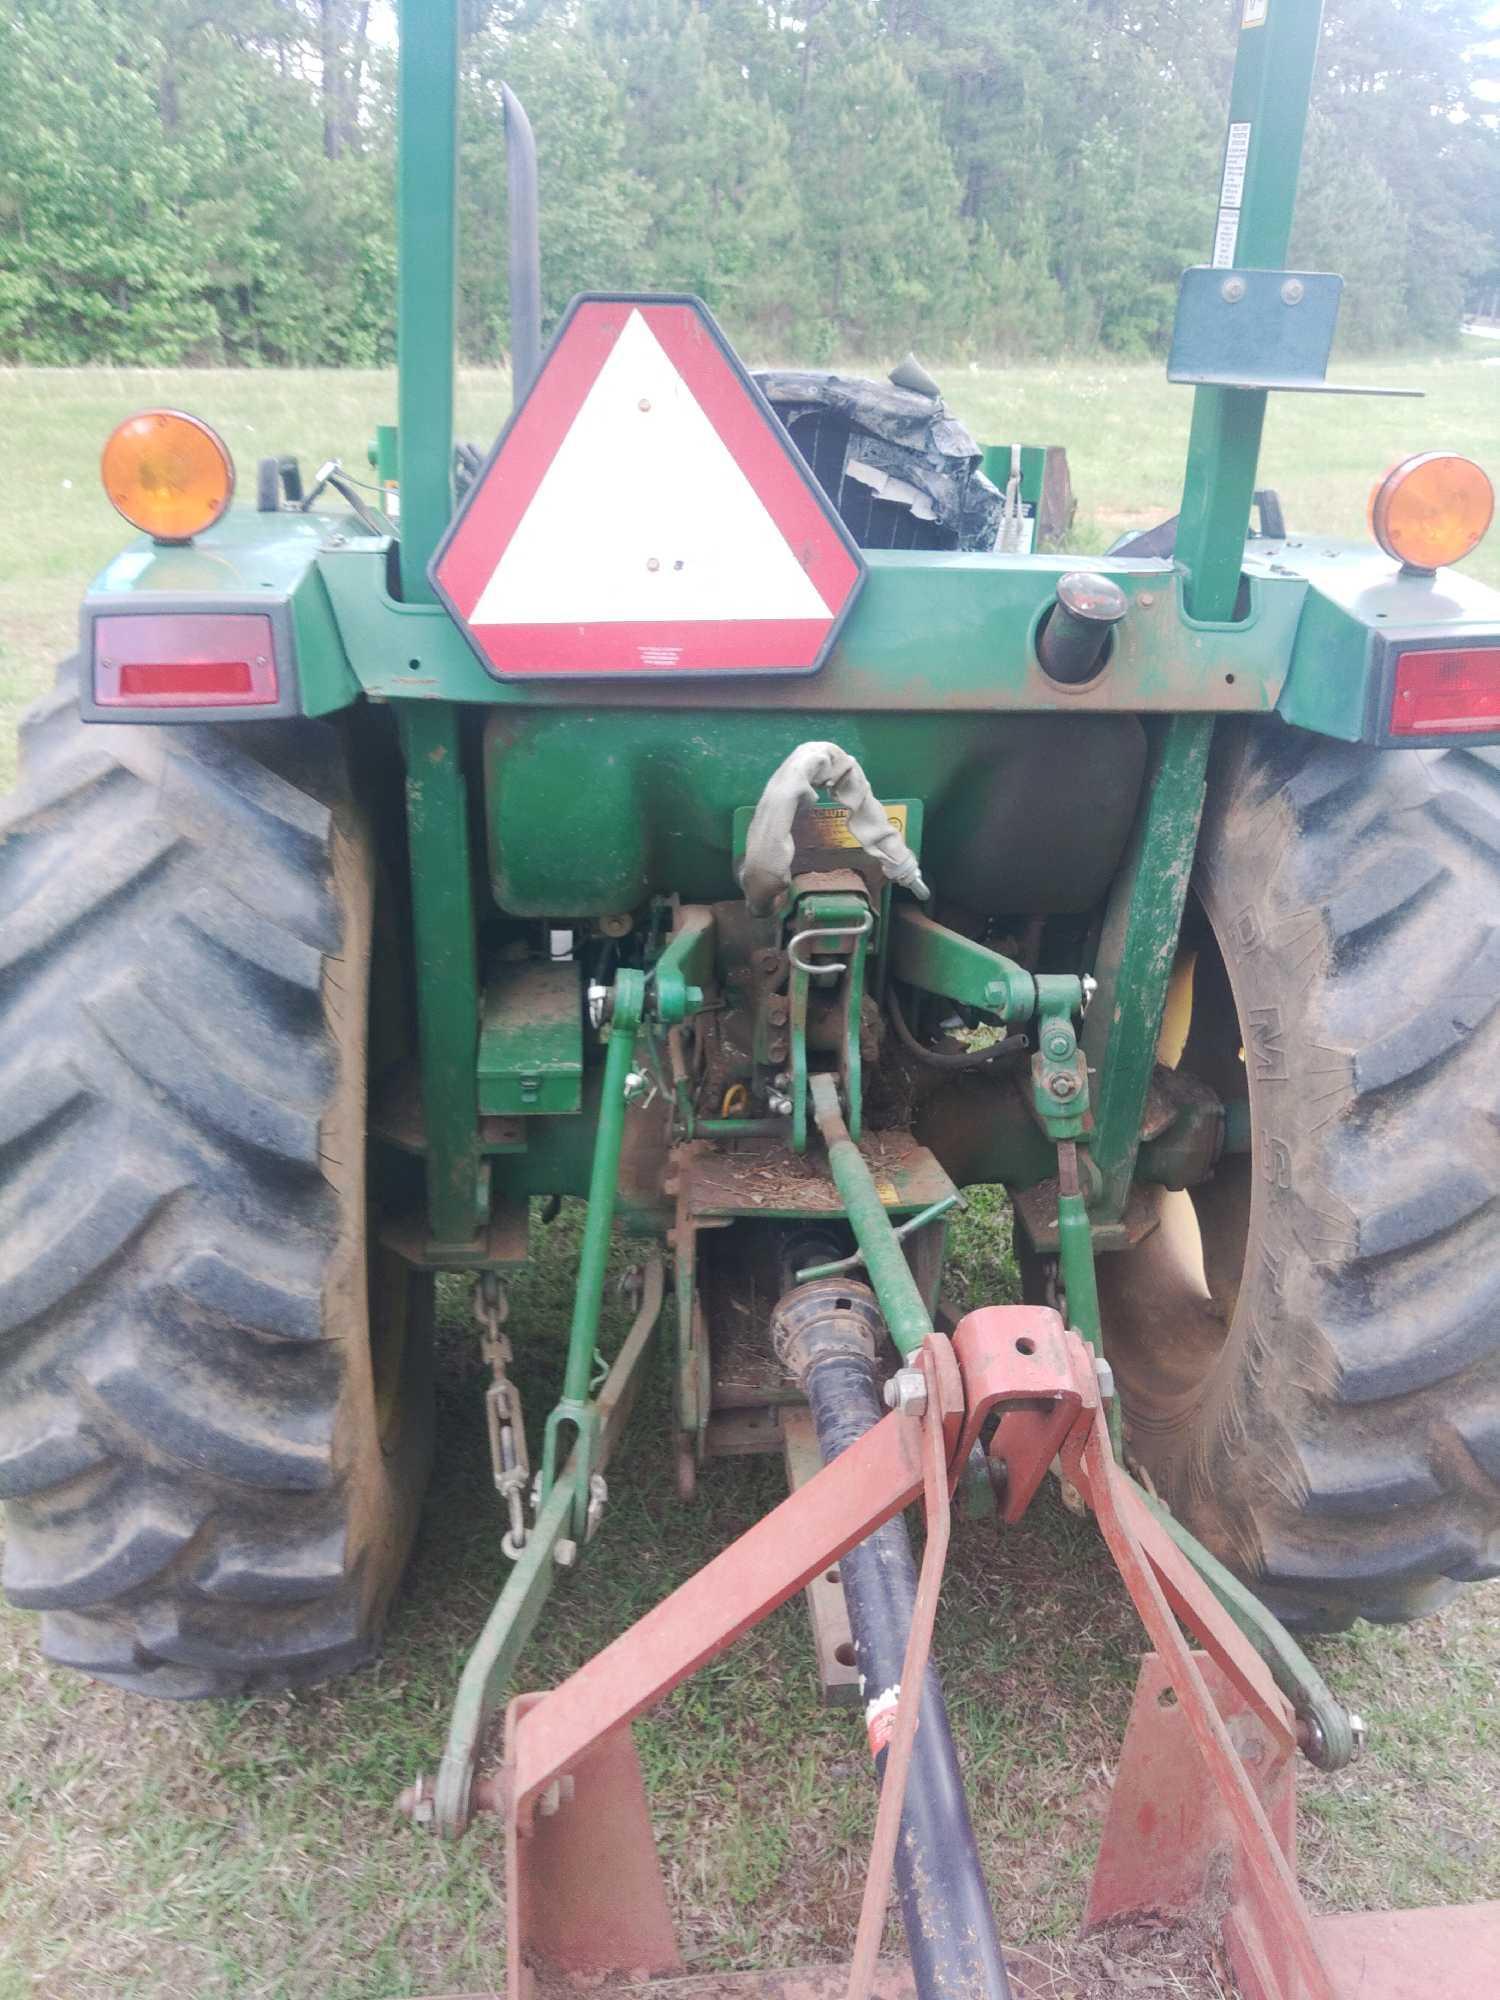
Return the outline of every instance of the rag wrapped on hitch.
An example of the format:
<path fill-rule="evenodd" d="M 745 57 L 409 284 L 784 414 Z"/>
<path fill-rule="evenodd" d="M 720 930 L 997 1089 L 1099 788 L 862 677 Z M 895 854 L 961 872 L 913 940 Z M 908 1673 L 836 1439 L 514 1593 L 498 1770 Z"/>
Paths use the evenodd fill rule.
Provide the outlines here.
<path fill-rule="evenodd" d="M 929 896 L 917 859 L 876 798 L 859 762 L 833 742 L 804 742 L 786 757 L 765 785 L 748 830 L 739 880 L 753 914 L 771 915 L 790 885 L 795 849 L 792 823 L 800 806 L 815 803 L 821 789 L 848 810 L 849 831 L 867 853 L 878 860 L 886 877 L 925 901 Z"/>

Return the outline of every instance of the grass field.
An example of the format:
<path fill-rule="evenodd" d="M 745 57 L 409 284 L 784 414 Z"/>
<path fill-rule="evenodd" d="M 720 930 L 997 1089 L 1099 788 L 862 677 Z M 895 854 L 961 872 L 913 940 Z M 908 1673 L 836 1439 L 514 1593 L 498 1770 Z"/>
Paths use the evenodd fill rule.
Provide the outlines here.
<path fill-rule="evenodd" d="M 380 1667 L 322 1691 L 213 1708 L 149 1706 L 40 1666 L 30 1619 L 0 1609 L 0 2000 L 153 2000 L 170 1993 L 254 2000 L 357 2000 L 488 1987 L 500 1978 L 503 1929 L 498 1833 L 483 1824 L 456 1851 L 441 1850 L 393 1815 L 397 1789 L 436 1760 L 455 1676 L 501 1578 L 500 1519 L 488 1502 L 480 1376 L 456 1291 L 444 1330 L 443 1452 L 417 1555 Z M 1048 1499 L 997 1550 L 992 1529 L 957 1523 L 939 1650 L 1003 1930 L 1059 2000 L 1228 1992 L 1221 1969 L 1190 1966 L 1190 1941 L 1158 1940 L 1141 1960 L 1055 1949 L 1076 1925 L 1134 1673 L 1138 1632 L 1092 1534 Z M 846 1714 L 816 1707 L 805 1615 L 792 1605 L 686 1688 L 640 1729 L 659 1834 L 695 1966 L 736 1967 L 839 1955 L 851 1943 L 872 1803 L 860 1729 Z M 1371 1753 L 1354 1772 L 1305 1784 L 1301 1871 L 1317 1906 L 1406 1905 L 1500 1896 L 1500 1585 L 1489 1584 L 1419 1628 L 1358 1631 L 1315 1646 L 1319 1665 L 1373 1726 Z M 117 418 L 149 400 L 181 403 L 221 425 L 248 476 L 257 453 L 296 448 L 306 465 L 335 454 L 360 471 L 369 426 L 392 411 L 386 376 L 0 372 L 10 471 L 0 595 L 0 772 L 10 755 L 11 721 L 68 646 L 81 587 L 122 538 L 95 477 L 99 442 Z M 982 436 L 1068 443 L 1086 545 L 1173 510 L 1189 401 L 1151 369 L 1080 365 L 949 374 L 950 401 Z M 561 1584 L 524 1678 L 542 1685 L 571 1668 L 752 1520 L 777 1492 L 773 1467 L 752 1462 L 713 1468 L 695 1508 L 680 1507 L 649 1406 L 610 1484 L 614 1500 L 584 1575 Z M 1454 444 L 1500 471 L 1500 376 L 1473 355 L 1362 366 L 1360 378 L 1427 388 L 1426 405 L 1285 397 L 1274 407 L 1263 476 L 1282 490 L 1291 520 L 1356 534 L 1371 476 L 1407 450 Z M 574 1239 L 570 1218 L 536 1234 L 542 1251 L 512 1300 L 533 1414 L 555 1386 Z M 996 1210 L 979 1201 L 961 1226 L 957 1262 L 973 1300 L 1003 1298 L 1013 1281 Z M 503 377 L 463 377 L 463 430 L 487 437 L 508 400 Z M 1500 535 L 1473 566 L 1500 583 Z"/>

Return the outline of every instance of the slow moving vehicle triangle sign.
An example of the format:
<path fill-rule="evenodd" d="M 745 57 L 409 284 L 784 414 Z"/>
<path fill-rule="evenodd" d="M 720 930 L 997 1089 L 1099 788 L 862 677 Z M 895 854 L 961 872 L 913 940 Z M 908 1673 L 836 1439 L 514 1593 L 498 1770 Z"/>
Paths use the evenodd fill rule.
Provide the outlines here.
<path fill-rule="evenodd" d="M 524 402 L 512 417 L 433 558 L 431 582 L 489 670 L 500 678 L 809 673 L 820 667 L 864 578 L 863 558 L 782 426 L 700 301 L 681 297 L 584 295 L 573 302 Z"/>

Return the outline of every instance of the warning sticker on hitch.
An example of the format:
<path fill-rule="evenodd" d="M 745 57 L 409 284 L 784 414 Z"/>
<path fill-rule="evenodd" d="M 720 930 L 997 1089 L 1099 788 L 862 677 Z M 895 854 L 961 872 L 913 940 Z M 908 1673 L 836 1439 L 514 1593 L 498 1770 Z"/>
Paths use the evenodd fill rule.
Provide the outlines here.
<path fill-rule="evenodd" d="M 849 828 L 849 808 L 835 804 L 821 803 L 800 809 L 794 822 L 794 838 L 798 848 L 857 848 L 861 845 Z M 904 801 L 881 806 L 892 827 L 906 839 L 908 825 L 908 806 Z"/>

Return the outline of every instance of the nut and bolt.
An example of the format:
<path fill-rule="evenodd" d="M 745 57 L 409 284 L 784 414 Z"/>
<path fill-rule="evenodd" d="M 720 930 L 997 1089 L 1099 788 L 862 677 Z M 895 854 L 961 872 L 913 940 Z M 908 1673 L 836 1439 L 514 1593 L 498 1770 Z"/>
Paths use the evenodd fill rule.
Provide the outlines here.
<path fill-rule="evenodd" d="M 925 1376 L 919 1368 L 903 1367 L 887 1380 L 883 1389 L 883 1399 L 886 1407 L 904 1415 L 922 1415 L 927 1407 L 927 1388 Z"/>
<path fill-rule="evenodd" d="M 623 1089 L 623 1096 L 626 1104 L 634 1104 L 646 1097 L 651 1088 L 651 1080 L 643 1071 L 632 1070 L 626 1074 Z"/>
<path fill-rule="evenodd" d="M 1101 1397 L 1105 1402 L 1113 1399 L 1115 1392 L 1115 1381 L 1111 1365 L 1103 1356 L 1095 1355 L 1094 1367 Z"/>
<path fill-rule="evenodd" d="M 590 983 L 586 992 L 588 1016 L 591 1027 L 597 1031 L 603 1024 L 605 1008 L 609 990 L 605 985 L 598 983 Z"/>
<path fill-rule="evenodd" d="M 563 1804 L 572 1802 L 575 1792 L 575 1781 L 571 1775 L 564 1775 L 550 1782 L 537 1797 L 536 1808 L 539 1817 L 549 1817 L 555 1815 Z"/>
<path fill-rule="evenodd" d="M 1319 1769 L 1326 1768 L 1327 1746 L 1325 1734 L 1315 1717 L 1307 1715 L 1298 1717 L 1296 1728 L 1299 1747 L 1310 1763 Z"/>
<path fill-rule="evenodd" d="M 1046 1087 L 1049 1093 L 1059 1100 L 1068 1100 L 1078 1094 L 1080 1083 L 1076 1074 L 1071 1071 L 1063 1071 L 1055 1074 L 1047 1079 Z"/>
<path fill-rule="evenodd" d="M 767 1104 L 769 1112 L 775 1117 L 789 1117 L 794 1109 L 791 1097 L 783 1092 L 772 1090 L 767 1094 Z"/>
<path fill-rule="evenodd" d="M 1358 1714 L 1350 1711 L 1348 1719 L 1353 1748 L 1353 1760 L 1357 1761 L 1364 1753 L 1368 1739 L 1368 1731 L 1366 1721 Z"/>
<path fill-rule="evenodd" d="M 1081 992 L 1081 1003 L 1080 1012 L 1086 1014 L 1091 1003 L 1098 989 L 1098 980 L 1092 976 L 1085 974 L 1080 980 Z M 1143 596 L 1142 601 L 1146 602 L 1153 601 Z"/>
<path fill-rule="evenodd" d="M 1045 1043 L 1045 1053 L 1054 1059 L 1065 1060 L 1074 1052 L 1075 1042 L 1071 1031 L 1064 1029 L 1055 1029 L 1047 1035 Z"/>
<path fill-rule="evenodd" d="M 412 1784 L 401 1792 L 396 1802 L 396 1810 L 416 1826 L 431 1826 L 435 1816 L 435 1794 L 432 1780 L 424 1774 L 419 1774 Z"/>
<path fill-rule="evenodd" d="M 554 1561 L 559 1568 L 570 1569 L 576 1565 L 578 1557 L 578 1545 L 574 1539 L 565 1538 L 559 1540 L 554 1547 Z"/>

